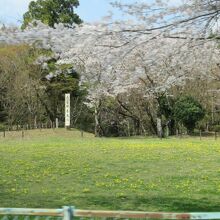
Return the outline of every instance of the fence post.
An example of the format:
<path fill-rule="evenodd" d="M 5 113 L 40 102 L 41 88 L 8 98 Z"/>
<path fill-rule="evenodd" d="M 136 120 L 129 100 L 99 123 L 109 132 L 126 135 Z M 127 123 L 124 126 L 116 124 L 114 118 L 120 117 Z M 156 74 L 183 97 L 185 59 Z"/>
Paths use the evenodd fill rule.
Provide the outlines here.
<path fill-rule="evenodd" d="M 74 210 L 74 207 L 66 206 L 64 206 L 63 209 L 63 220 L 73 220 L 74 212 L 73 214 Z"/>

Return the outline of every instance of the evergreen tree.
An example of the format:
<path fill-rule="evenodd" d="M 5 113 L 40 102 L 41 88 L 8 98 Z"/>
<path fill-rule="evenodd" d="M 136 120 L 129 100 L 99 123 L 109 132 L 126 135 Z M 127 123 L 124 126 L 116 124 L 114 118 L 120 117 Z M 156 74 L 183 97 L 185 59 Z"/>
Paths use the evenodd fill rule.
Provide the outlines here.
<path fill-rule="evenodd" d="M 22 29 L 25 29 L 28 25 L 30 23 L 36 20 L 38 20 L 45 24 L 49 25 L 50 27 L 54 27 L 55 24 L 63 23 L 67 25 L 71 25 L 74 23 L 78 24 L 82 23 L 82 21 L 79 16 L 75 13 L 74 12 L 74 8 L 78 7 L 79 5 L 79 1 L 77 0 L 39 0 L 35 1 L 31 1 L 29 5 L 29 9 L 23 16 L 23 20 Z"/>

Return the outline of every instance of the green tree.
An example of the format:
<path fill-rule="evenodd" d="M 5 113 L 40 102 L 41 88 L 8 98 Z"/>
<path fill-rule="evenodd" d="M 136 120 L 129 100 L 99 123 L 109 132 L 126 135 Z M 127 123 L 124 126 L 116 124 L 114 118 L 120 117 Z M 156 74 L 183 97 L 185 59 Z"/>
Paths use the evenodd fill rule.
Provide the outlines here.
<path fill-rule="evenodd" d="M 174 115 L 177 121 L 180 122 L 186 127 L 189 134 L 193 132 L 197 122 L 203 119 L 205 115 L 205 111 L 200 103 L 194 98 L 190 96 L 182 96 L 184 97 L 180 97 L 176 102 L 174 108 Z"/>
<path fill-rule="evenodd" d="M 34 20 L 38 20 L 50 26 L 50 27 L 54 27 L 55 24 L 62 23 L 66 24 L 71 25 L 74 23 L 80 24 L 82 21 L 79 16 L 75 13 L 74 12 L 74 8 L 78 7 L 79 5 L 79 0 L 38 0 L 36 1 L 31 1 L 29 5 L 29 9 L 23 16 L 23 20 L 22 29 L 25 29 L 29 23 L 33 22 Z"/>
<path fill-rule="evenodd" d="M 53 76 L 49 79 L 44 78 L 44 84 L 46 87 L 46 93 L 48 98 L 44 101 L 44 105 L 47 106 L 47 113 L 52 121 L 55 121 L 55 118 L 62 118 L 64 114 L 64 110 L 63 106 L 65 98 L 65 93 L 70 93 L 72 98 L 75 98 L 80 96 L 81 95 L 79 91 L 79 77 L 77 73 L 71 68 L 69 69 L 65 69 L 60 73 L 56 76 Z M 73 103 L 73 99 L 72 102 L 70 103 Z"/>

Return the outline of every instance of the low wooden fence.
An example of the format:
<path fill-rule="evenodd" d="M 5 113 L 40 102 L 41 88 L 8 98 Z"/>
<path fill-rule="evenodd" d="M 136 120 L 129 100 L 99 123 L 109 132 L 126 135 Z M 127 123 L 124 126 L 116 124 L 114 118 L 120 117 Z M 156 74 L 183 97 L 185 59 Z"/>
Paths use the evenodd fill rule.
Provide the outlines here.
<path fill-rule="evenodd" d="M 46 219 L 51 218 L 56 219 L 54 218 L 65 220 L 73 220 L 73 218 L 88 219 L 220 219 L 220 212 L 215 212 L 181 213 L 152 212 L 128 211 L 105 211 L 83 210 L 75 209 L 71 207 L 66 206 L 61 209 L 35 209 L 13 208 L 0 208 L 0 219 L 21 219 L 23 216 L 25 220 L 28 217 L 26 216 L 39 218 L 40 217 L 46 217 Z"/>

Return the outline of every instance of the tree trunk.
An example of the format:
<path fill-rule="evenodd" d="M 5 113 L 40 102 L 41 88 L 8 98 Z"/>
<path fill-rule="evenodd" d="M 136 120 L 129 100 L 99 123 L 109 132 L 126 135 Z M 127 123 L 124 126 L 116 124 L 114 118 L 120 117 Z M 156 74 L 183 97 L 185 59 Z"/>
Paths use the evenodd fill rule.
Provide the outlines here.
<path fill-rule="evenodd" d="M 99 125 L 98 114 L 96 106 L 95 108 L 95 137 L 99 137 L 99 133 L 98 130 Z"/>
<path fill-rule="evenodd" d="M 101 103 L 99 100 L 98 105 L 95 105 L 95 113 L 94 111 L 95 115 L 95 130 L 94 134 L 95 132 L 95 137 L 99 137 L 102 136 L 102 131 L 100 123 L 100 109 Z"/>
<path fill-rule="evenodd" d="M 34 119 L 34 128 L 37 129 L 37 116 L 35 114 Z"/>
<path fill-rule="evenodd" d="M 157 125 L 155 121 L 155 119 L 151 112 L 150 113 L 150 109 L 148 108 L 146 108 L 146 112 L 148 116 L 150 119 L 151 125 L 151 129 L 154 134 L 157 134 Z"/>
<path fill-rule="evenodd" d="M 176 134 L 176 127 L 175 120 L 171 119 L 168 125 L 170 133 L 171 136 Z"/>
<path fill-rule="evenodd" d="M 166 137 L 169 137 L 170 135 L 170 130 L 168 125 L 167 124 L 165 130 L 166 128 Z"/>
<path fill-rule="evenodd" d="M 135 118 L 133 119 L 134 123 L 135 133 L 138 137 L 141 133 L 140 132 L 140 120 L 138 118 Z"/>
<path fill-rule="evenodd" d="M 127 133 L 129 137 L 131 136 L 130 131 L 130 123 L 128 119 L 127 124 Z"/>
<path fill-rule="evenodd" d="M 163 136 L 162 121 L 161 118 L 157 118 L 157 134 L 159 138 L 162 138 Z"/>

